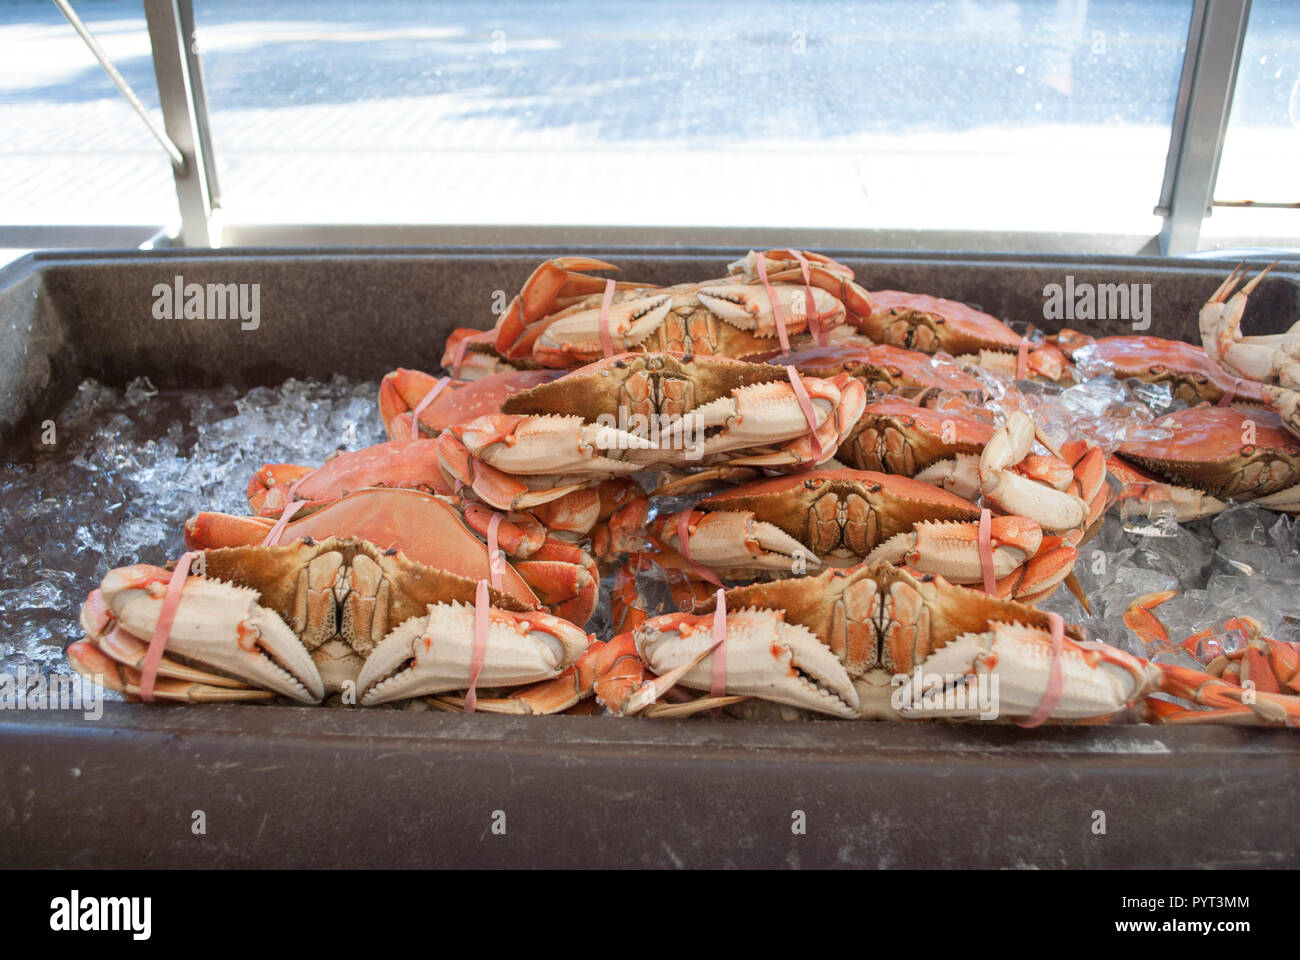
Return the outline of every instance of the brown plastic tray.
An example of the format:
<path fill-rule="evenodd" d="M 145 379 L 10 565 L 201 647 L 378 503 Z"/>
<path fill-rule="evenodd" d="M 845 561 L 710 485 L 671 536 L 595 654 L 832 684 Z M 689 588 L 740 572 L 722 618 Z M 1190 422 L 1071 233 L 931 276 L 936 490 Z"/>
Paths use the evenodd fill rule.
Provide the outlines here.
<path fill-rule="evenodd" d="M 1295 830 L 1300 742 L 1290 731 L 1136 726 L 1020 728 L 930 724 L 623 721 L 598 717 L 519 718 L 290 707 L 157 707 L 110 703 L 98 722 L 67 712 L 0 711 L 0 866 L 531 866 L 1212 867 L 1300 865 Z M 85 375 L 120 384 L 144 374 L 160 387 L 272 383 L 288 377 L 378 377 L 396 365 L 436 368 L 445 334 L 455 325 L 487 325 L 495 289 L 512 294 L 540 258 L 573 251 L 529 249 L 363 249 L 57 254 L 29 255 L 0 274 L 0 437 L 61 406 Z M 854 268 L 867 287 L 916 289 L 970 302 L 1009 319 L 1042 320 L 1043 287 L 1073 274 L 1076 281 L 1152 283 L 1152 334 L 1194 339 L 1198 307 L 1235 264 L 1226 262 L 828 251 Z M 153 287 L 179 274 L 190 282 L 261 283 L 261 327 L 241 333 L 237 321 L 158 321 L 152 317 Z M 742 250 L 603 250 L 587 252 L 624 264 L 627 277 L 665 283 L 715 274 Z M 1293 265 L 1277 270 L 1253 296 L 1251 329 L 1276 333 L 1300 316 L 1300 276 Z M 1132 332 L 1121 322 L 1073 324 L 1099 334 Z M 192 832 L 197 810 L 204 813 L 206 834 Z"/>

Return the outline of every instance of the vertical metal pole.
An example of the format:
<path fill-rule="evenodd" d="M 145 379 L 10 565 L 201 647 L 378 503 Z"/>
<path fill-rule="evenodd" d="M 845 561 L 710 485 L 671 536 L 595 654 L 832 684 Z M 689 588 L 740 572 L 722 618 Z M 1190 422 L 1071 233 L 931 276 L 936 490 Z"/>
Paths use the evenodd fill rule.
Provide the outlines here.
<path fill-rule="evenodd" d="M 1211 213 L 1213 194 L 1250 8 L 1250 0 L 1196 0 L 1193 10 L 1160 202 L 1155 211 L 1165 218 L 1160 237 L 1161 252 L 1167 255 L 1179 255 L 1196 251 L 1203 219 Z"/>
<path fill-rule="evenodd" d="M 202 98 L 201 76 L 195 85 L 197 71 L 191 71 L 191 64 L 197 65 L 197 54 L 193 47 L 193 19 L 190 0 L 144 0 L 144 4 L 166 133 L 181 151 L 185 161 L 183 167 L 173 168 L 181 221 L 181 243 L 185 246 L 215 246 L 220 244 L 219 230 L 213 216 L 217 184 L 207 127 L 206 104 Z"/>
<path fill-rule="evenodd" d="M 181 37 L 185 41 L 184 48 L 185 58 L 192 91 L 191 96 L 198 139 L 199 154 L 204 158 L 204 172 L 211 204 L 214 209 L 221 208 L 221 197 L 217 174 L 215 156 L 212 146 L 206 96 L 191 0 L 180 0 L 177 5 Z"/>

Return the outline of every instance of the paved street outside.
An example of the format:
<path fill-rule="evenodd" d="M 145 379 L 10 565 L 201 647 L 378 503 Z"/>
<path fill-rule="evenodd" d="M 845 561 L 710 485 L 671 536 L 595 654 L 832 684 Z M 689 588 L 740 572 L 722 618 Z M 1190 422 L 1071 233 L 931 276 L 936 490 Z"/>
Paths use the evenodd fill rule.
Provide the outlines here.
<path fill-rule="evenodd" d="M 694 225 L 1010 229 L 1152 233 L 1191 0 L 984 0 L 825 2 L 446 3 L 288 3 L 194 0 L 226 221 Z M 52 3 L 0 2 L 0 223 L 165 223 L 176 218 L 167 159 Z M 1254 17 L 1263 26 L 1248 40 L 1219 192 L 1234 199 L 1300 200 L 1260 194 L 1294 188 L 1300 153 L 1294 92 L 1300 60 L 1300 3 L 1256 0 Z M 75 5 L 141 99 L 161 117 L 140 0 L 99 0 Z"/>

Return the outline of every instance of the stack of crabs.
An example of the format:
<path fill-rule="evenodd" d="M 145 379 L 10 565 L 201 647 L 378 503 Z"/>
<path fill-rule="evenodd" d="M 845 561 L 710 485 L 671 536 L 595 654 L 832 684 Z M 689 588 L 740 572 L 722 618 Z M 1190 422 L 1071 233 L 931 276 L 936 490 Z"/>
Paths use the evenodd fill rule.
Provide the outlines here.
<path fill-rule="evenodd" d="M 442 377 L 400 368 L 382 379 L 378 404 L 390 441 L 309 467 L 269 463 L 248 484 L 249 515 L 202 513 L 186 522 L 187 554 L 170 569 L 139 565 L 111 570 L 81 610 L 87 639 L 69 646 L 72 665 L 133 699 L 236 701 L 274 698 L 517 713 L 605 712 L 676 717 L 721 710 L 734 714 L 872 719 L 973 718 L 983 711 L 969 690 L 996 676 L 999 719 L 1023 723 L 1107 721 L 1293 723 L 1300 719 L 1300 652 L 1253 629 L 1244 649 L 1195 669 L 1147 660 L 1093 639 L 1036 605 L 1065 584 L 1087 606 L 1071 568 L 1112 505 L 1192 519 L 1222 510 L 1229 499 L 1250 499 L 1275 510 L 1300 512 L 1300 328 L 1283 337 L 1243 337 L 1239 326 L 1251 283 L 1234 271 L 1201 310 L 1202 347 L 1147 337 L 1021 336 L 990 314 L 926 294 L 864 289 L 846 266 L 816 253 L 775 249 L 739 258 L 722 278 L 665 287 L 595 277 L 613 264 L 572 256 L 539 265 L 492 330 L 458 329 L 448 340 Z M 1057 445 L 1023 406 L 1016 382 L 1070 382 L 1083 355 L 1128 377 L 1167 382 L 1188 407 L 1173 413 L 1173 439 L 1101 447 L 1079 437 Z M 1135 598 L 1130 624 L 1146 640 L 1163 634 L 1152 596 Z"/>

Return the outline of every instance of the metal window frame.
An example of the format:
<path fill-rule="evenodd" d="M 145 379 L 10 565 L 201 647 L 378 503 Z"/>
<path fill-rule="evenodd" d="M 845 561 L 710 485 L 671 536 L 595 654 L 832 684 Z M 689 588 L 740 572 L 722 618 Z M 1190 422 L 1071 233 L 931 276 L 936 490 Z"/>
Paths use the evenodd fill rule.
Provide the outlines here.
<path fill-rule="evenodd" d="M 801 242 L 805 234 L 810 244 L 880 249 L 1189 254 L 1196 252 L 1203 220 L 1212 213 L 1214 188 L 1251 6 L 1250 0 L 1194 0 L 1157 212 L 1165 220 L 1158 237 L 1095 233 L 1043 233 L 1023 231 L 851 230 L 770 230 L 746 228 L 528 225 L 350 224 L 224 224 L 220 216 L 220 193 L 191 0 L 143 0 L 166 131 L 185 156 L 185 166 L 174 171 L 181 228 L 175 243 L 191 247 L 300 245 L 307 246 L 520 242 L 521 235 L 536 243 L 640 243 L 718 245 Z M 0 246 L 23 246 L 6 238 L 36 235 L 52 242 L 65 238 L 76 246 L 85 228 L 0 227 Z M 1276 246 L 1280 237 L 1245 236 L 1219 239 L 1230 246 Z M 150 245 L 163 245 L 167 238 L 154 236 Z"/>
<path fill-rule="evenodd" d="M 212 147 L 208 113 L 199 59 L 191 0 L 143 0 L 166 133 L 179 149 L 185 161 L 183 166 L 173 168 L 181 224 L 179 240 L 183 246 L 210 247 L 221 245 L 221 225 L 216 213 L 219 206 L 219 187 Z"/>
<path fill-rule="evenodd" d="M 1165 218 L 1160 237 L 1160 252 L 1168 256 L 1196 252 L 1204 218 L 1212 214 L 1214 190 L 1250 13 L 1251 0 L 1195 0 L 1190 24 L 1159 204 L 1155 211 Z"/>

